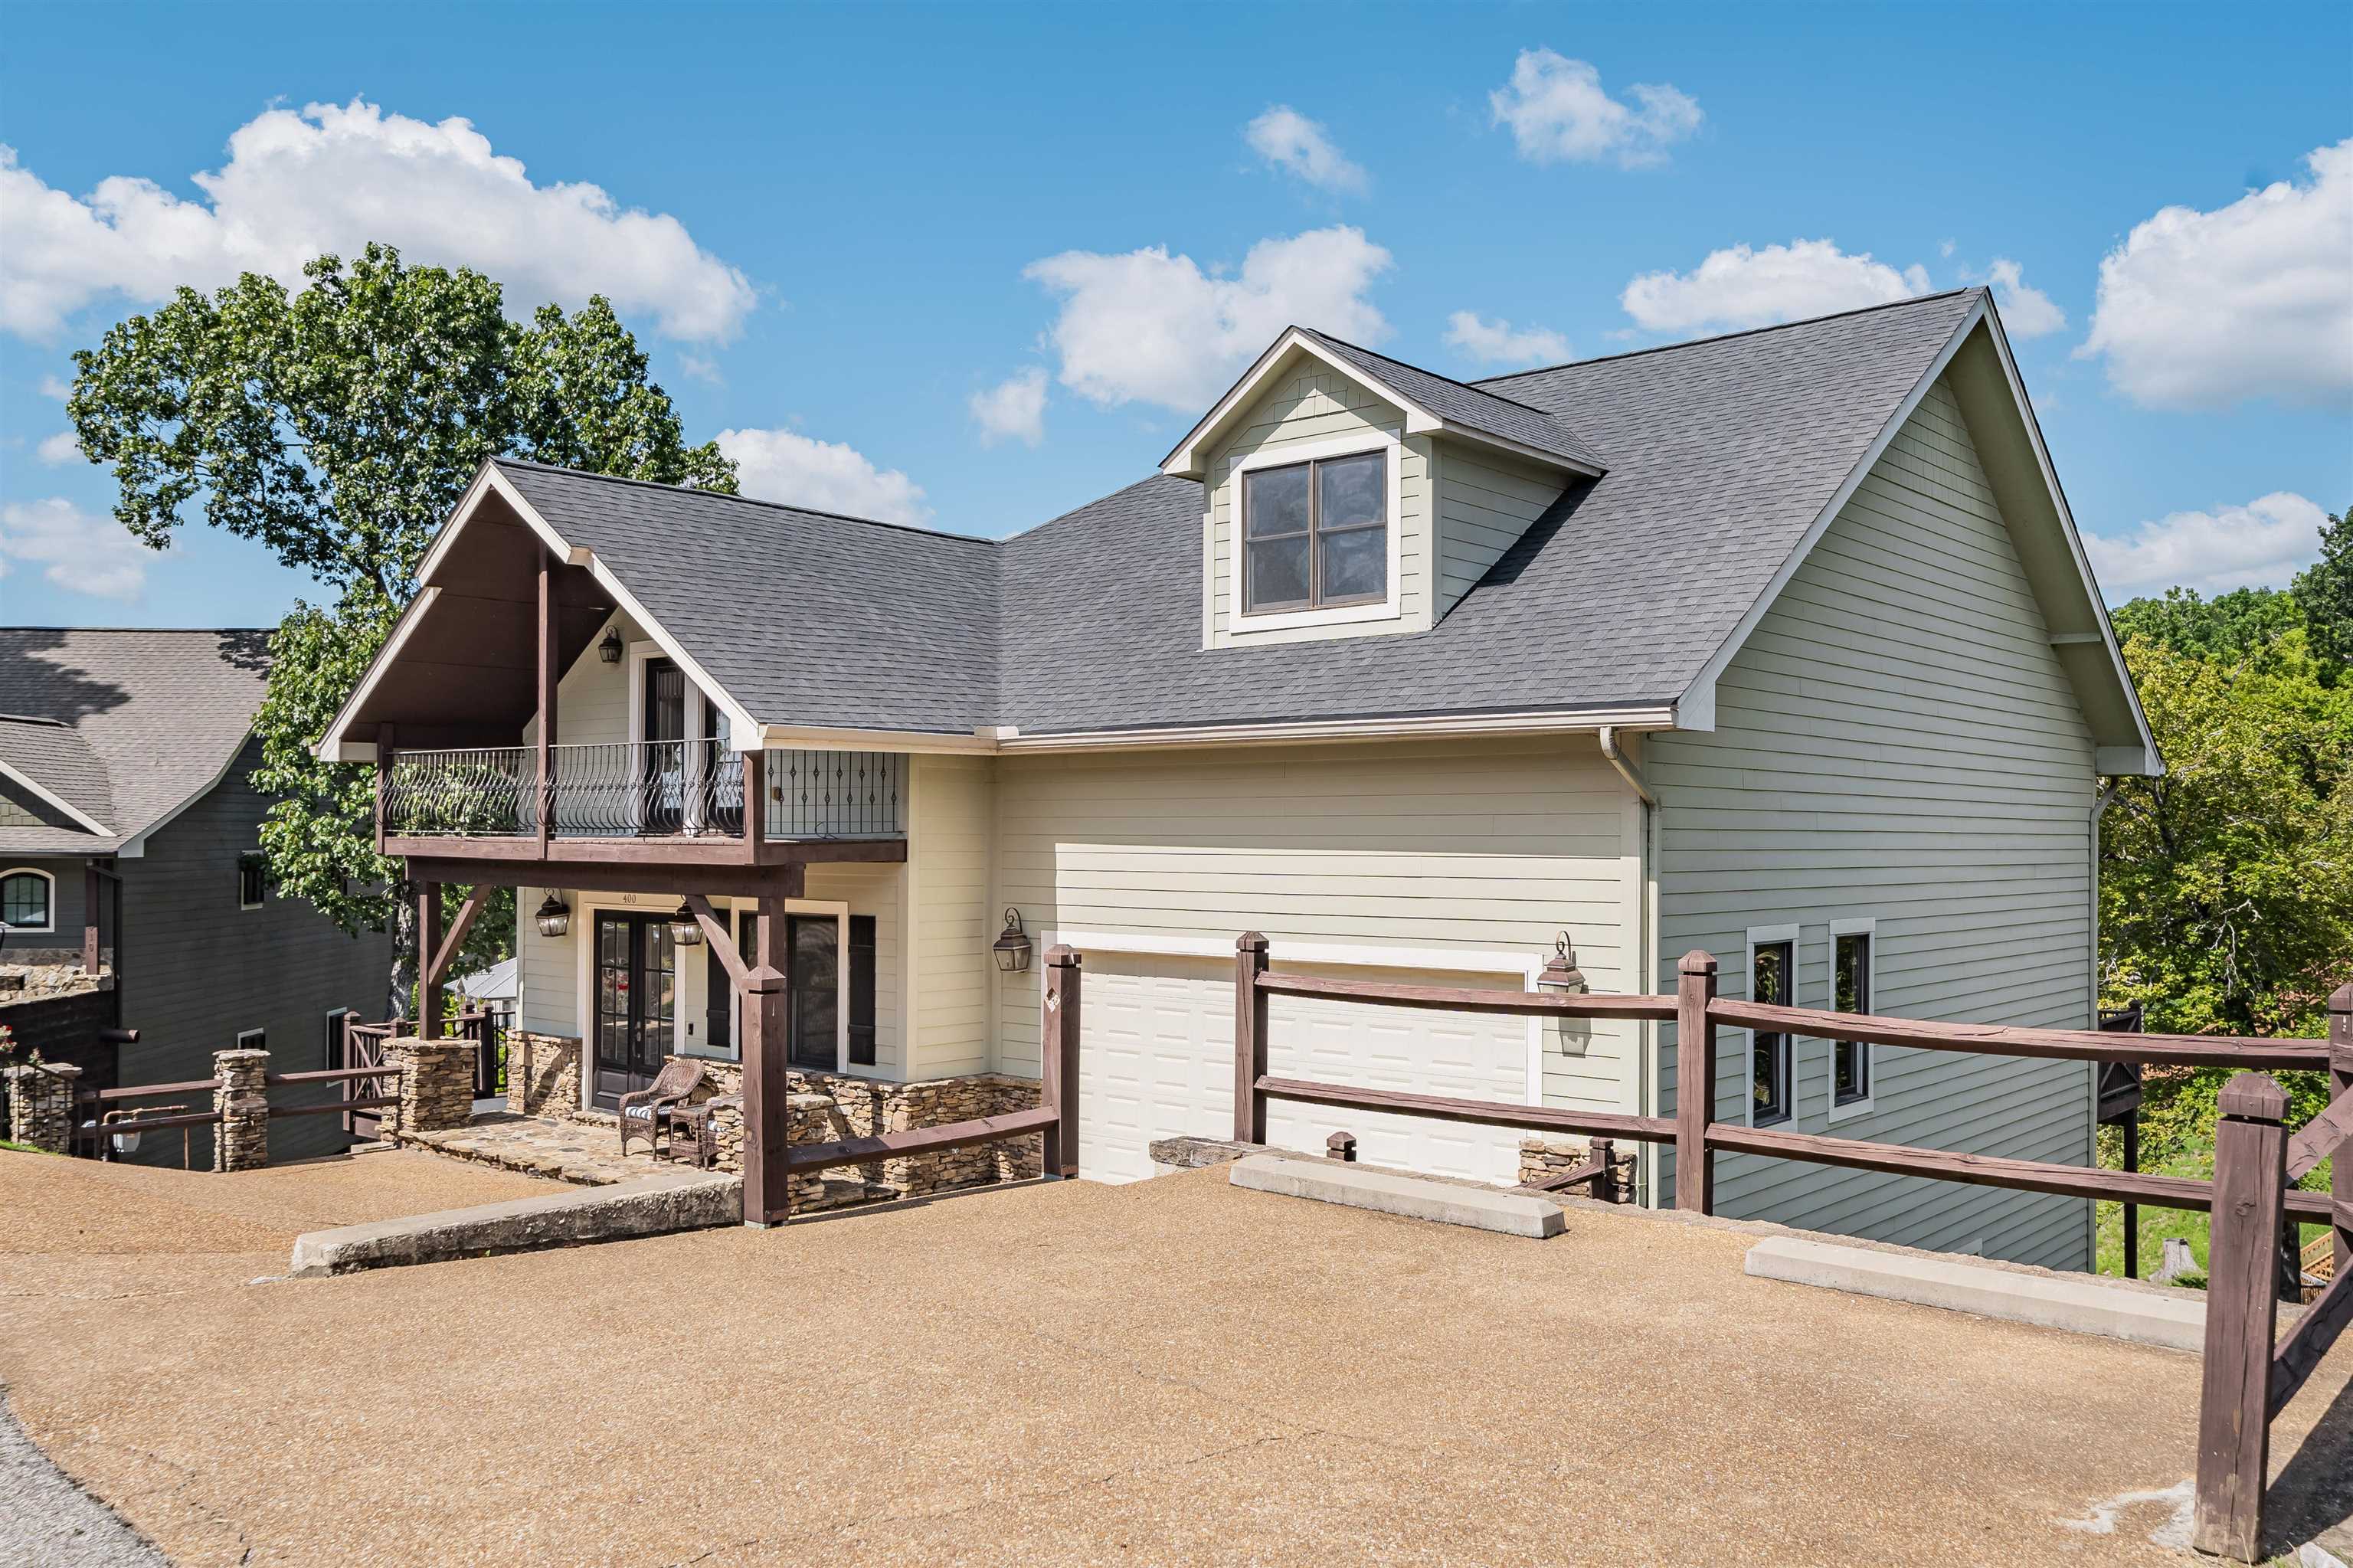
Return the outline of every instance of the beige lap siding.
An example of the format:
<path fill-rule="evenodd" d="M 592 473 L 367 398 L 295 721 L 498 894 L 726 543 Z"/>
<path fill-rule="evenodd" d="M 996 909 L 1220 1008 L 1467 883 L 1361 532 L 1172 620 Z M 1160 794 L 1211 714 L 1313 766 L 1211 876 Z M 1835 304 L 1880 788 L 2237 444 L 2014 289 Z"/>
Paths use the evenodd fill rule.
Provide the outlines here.
<path fill-rule="evenodd" d="M 580 960 L 593 937 L 594 909 L 601 907 L 665 915 L 678 906 L 676 895 L 597 893 L 564 889 L 560 895 L 572 911 L 572 927 L 563 938 L 543 938 L 531 918 L 547 890 L 519 890 L 519 1027 L 557 1035 L 585 1035 L 579 1001 Z M 811 865 L 806 876 L 806 898 L 812 903 L 845 903 L 852 915 L 871 915 L 876 920 L 877 1065 L 857 1070 L 891 1077 L 902 1077 L 902 995 L 896 980 L 902 962 L 902 865 L 846 863 Z M 703 1033 L 707 961 L 705 948 L 681 950 L 678 1010 L 696 1026 L 686 1046 L 698 1054 L 712 1049 Z"/>
<path fill-rule="evenodd" d="M 1798 1003 L 1830 1006 L 1832 920 L 1876 919 L 1877 1011 L 1916 1018 L 2072 1028 L 2085 1026 L 2088 993 L 2088 814 L 2094 797 L 2092 743 L 1952 397 L 1936 387 L 1799 570 L 1719 683 L 1715 732 L 1651 736 L 1643 755 L 1664 807 L 1661 986 L 1672 986 L 1673 958 L 1694 947 L 1720 957 L 1725 994 L 1746 995 L 1746 933 L 1750 927 L 1798 924 Z M 1830 1120 L 1831 1044 L 1800 1038 L 1794 1047 L 1795 1130 L 2079 1163 L 2091 1160 L 2089 1067 L 1881 1048 L 1872 1111 Z M 2088 1207 L 2083 1202 L 1745 1157 L 1718 1157 L 1722 1213 L 2066 1267 L 2089 1264 Z M 1744 1116 L 1746 1035 L 1725 1030 L 1716 1114 Z M 1662 1098 L 1672 1103 L 1673 1057 L 1662 1054 Z"/>
<path fill-rule="evenodd" d="M 1243 929 L 1265 931 L 1280 965 L 1285 948 L 1353 947 L 1414 969 L 1441 967 L 1432 954 L 1504 955 L 1539 964 L 1566 927 L 1596 988 L 1626 990 L 1633 983 L 1639 928 L 1638 818 L 1632 799 L 1587 737 L 1196 750 L 1150 755 L 1000 758 L 996 782 L 997 903 L 1018 906 L 1033 931 L 1107 933 L 1140 944 L 1207 942 L 1222 958 Z M 1634 1025 L 1602 1022 L 1571 1052 L 1548 1039 L 1540 1060 L 1545 1102 L 1623 1108 L 1638 1097 Z M 997 1065 L 1007 1073 L 1038 1073 L 1038 977 L 997 977 Z M 1300 1016 L 1292 999 L 1275 999 L 1271 1028 Z"/>

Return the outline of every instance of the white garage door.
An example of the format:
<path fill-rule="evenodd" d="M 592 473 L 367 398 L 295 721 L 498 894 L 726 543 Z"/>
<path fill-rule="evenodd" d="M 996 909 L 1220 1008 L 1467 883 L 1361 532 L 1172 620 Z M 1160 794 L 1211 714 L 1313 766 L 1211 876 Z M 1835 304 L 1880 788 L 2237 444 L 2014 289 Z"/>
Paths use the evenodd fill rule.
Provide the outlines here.
<path fill-rule="evenodd" d="M 1156 1139 L 1183 1135 L 1229 1138 L 1233 1130 L 1232 962 L 1092 951 L 1086 954 L 1082 1034 L 1081 1167 L 1083 1177 L 1122 1182 L 1154 1174 L 1147 1146 Z M 1463 1015 L 1276 996 L 1270 1003 L 1270 1072 L 1275 1075 L 1513 1103 L 1525 1103 L 1529 1054 L 1527 1020 L 1511 1016 Z M 1356 1134 L 1362 1161 L 1493 1181 L 1515 1180 L 1520 1131 L 1279 1101 L 1269 1104 L 1269 1139 L 1278 1147 L 1317 1151 L 1334 1129 Z M 1525 981 L 1513 977 L 1283 964 L 1285 971 L 1519 991 Z"/>

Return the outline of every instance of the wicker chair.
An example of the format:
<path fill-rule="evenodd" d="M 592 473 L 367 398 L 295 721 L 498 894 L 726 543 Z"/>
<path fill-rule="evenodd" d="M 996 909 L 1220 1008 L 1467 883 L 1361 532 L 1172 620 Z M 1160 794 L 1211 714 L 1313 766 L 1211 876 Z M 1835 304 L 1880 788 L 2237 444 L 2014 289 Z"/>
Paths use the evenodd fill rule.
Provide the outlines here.
<path fill-rule="evenodd" d="M 625 1156 L 632 1135 L 646 1138 L 657 1158 L 660 1155 L 662 1133 L 671 1125 L 673 1108 L 688 1100 L 703 1084 L 705 1074 L 701 1063 L 675 1058 L 668 1061 L 649 1088 L 622 1096 L 617 1105 L 621 1151 Z"/>

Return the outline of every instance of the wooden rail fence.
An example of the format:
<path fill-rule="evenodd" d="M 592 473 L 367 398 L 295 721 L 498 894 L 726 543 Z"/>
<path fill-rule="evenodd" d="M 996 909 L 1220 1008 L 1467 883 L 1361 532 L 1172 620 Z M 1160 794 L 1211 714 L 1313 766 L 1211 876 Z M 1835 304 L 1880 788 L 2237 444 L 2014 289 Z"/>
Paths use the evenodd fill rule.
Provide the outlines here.
<path fill-rule="evenodd" d="M 1719 998 L 1716 959 L 1696 950 L 1681 959 L 1674 996 L 1508 992 L 1280 974 L 1269 970 L 1267 938 L 1252 931 L 1237 939 L 1235 1139 L 1263 1144 L 1269 1099 L 1650 1142 L 1675 1150 L 1675 1207 L 1714 1212 L 1715 1153 L 1729 1151 L 2016 1190 L 2212 1213 L 2193 1536 L 2200 1551 L 2260 1562 L 2270 1426 L 2353 1316 L 2353 984 L 2329 999 L 2329 1036 L 2321 1040 L 2241 1039 L 2046 1030 L 1841 1013 Z M 1724 1026 L 1917 1049 L 2052 1059 L 2239 1068 L 2221 1094 L 2212 1181 L 1749 1127 L 1715 1119 L 1718 1029 Z M 1461 1099 L 1273 1076 L 1268 1072 L 1269 999 L 1279 995 L 1394 1007 L 1539 1017 L 1645 1020 L 1676 1024 L 1677 1108 L 1672 1118 Z M 2283 1340 L 2276 1334 L 2281 1236 L 2292 1220 L 2333 1227 L 2332 1280 Z M 2286 1097 L 2267 1070 L 2327 1071 L 2333 1090 L 2327 1109 L 2292 1135 L 2285 1125 Z M 2293 1185 L 2337 1151 L 2329 1192 L 2305 1192 Z"/>

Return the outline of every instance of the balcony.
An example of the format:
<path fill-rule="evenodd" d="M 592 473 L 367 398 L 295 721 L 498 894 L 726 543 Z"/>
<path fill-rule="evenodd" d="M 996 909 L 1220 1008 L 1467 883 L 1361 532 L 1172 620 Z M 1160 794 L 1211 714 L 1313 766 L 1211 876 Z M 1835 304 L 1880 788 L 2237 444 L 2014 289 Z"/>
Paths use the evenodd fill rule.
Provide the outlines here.
<path fill-rule="evenodd" d="M 545 836 L 559 858 L 599 842 L 662 841 L 693 859 L 756 858 L 760 843 L 902 840 L 904 760 L 896 753 L 779 748 L 754 754 L 754 765 L 718 740 L 554 746 L 550 749 Z M 381 774 L 377 820 L 386 853 L 446 853 L 453 841 L 470 845 L 541 840 L 543 809 L 534 747 L 397 751 Z M 746 776 L 757 779 L 753 843 L 746 847 Z"/>

